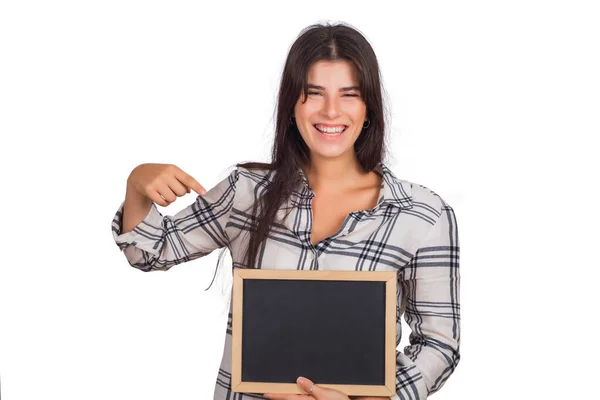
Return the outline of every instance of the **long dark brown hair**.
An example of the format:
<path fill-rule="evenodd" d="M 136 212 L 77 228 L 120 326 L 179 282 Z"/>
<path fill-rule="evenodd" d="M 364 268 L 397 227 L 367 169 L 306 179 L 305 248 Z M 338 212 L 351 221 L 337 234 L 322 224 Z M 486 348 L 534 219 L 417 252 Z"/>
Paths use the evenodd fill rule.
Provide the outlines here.
<path fill-rule="evenodd" d="M 282 73 L 275 113 L 275 135 L 270 163 L 253 162 L 239 163 L 235 166 L 250 169 L 268 169 L 272 174 L 273 180 L 258 201 L 254 203 L 252 215 L 256 218 L 241 268 L 255 268 L 258 249 L 267 236 L 278 210 L 287 199 L 300 182 L 299 168 L 305 169 L 309 162 L 309 149 L 292 120 L 295 105 L 301 93 L 303 102 L 306 101 L 308 89 L 308 72 L 312 65 L 318 61 L 348 61 L 354 69 L 362 99 L 365 103 L 370 124 L 364 128 L 355 143 L 354 147 L 358 162 L 365 171 L 372 171 L 382 160 L 386 152 L 385 138 L 386 114 L 382 99 L 383 88 L 381 84 L 379 66 L 373 49 L 364 36 L 355 28 L 345 23 L 326 23 L 311 25 L 302 30 L 290 48 Z"/>

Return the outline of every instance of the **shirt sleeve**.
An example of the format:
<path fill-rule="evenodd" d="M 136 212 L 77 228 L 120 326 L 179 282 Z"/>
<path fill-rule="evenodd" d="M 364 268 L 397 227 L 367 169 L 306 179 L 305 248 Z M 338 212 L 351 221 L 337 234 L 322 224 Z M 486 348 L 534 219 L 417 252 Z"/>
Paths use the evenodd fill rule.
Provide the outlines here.
<path fill-rule="evenodd" d="M 154 201 L 147 216 L 130 232 L 122 233 L 122 220 L 124 200 L 121 204 L 112 221 L 112 233 L 116 244 L 126 257 L 131 266 L 146 272 L 157 270 L 166 271 L 174 265 L 205 256 L 218 248 L 229 246 L 229 239 L 225 229 L 232 207 L 239 175 L 237 168 L 211 189 L 204 196 L 198 195 L 193 203 L 173 216 L 163 216 L 158 210 Z"/>
<path fill-rule="evenodd" d="M 441 214 L 431 228 L 424 241 L 399 277 L 403 295 L 401 308 L 405 311 L 405 319 L 411 330 L 409 341 L 410 345 L 404 348 L 404 353 L 397 351 L 396 364 L 396 395 L 393 400 L 404 399 L 423 400 L 441 388 L 455 369 L 459 361 L 460 327 L 460 310 L 459 299 L 460 283 L 459 260 L 459 243 L 456 219 L 453 209 L 442 200 Z"/>

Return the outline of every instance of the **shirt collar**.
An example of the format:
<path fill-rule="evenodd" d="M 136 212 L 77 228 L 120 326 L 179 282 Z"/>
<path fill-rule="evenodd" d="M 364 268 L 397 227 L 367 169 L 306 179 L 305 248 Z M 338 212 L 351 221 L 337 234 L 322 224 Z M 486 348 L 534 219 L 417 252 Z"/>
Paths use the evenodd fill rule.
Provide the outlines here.
<path fill-rule="evenodd" d="M 392 205 L 404 209 L 404 208 L 408 209 L 412 208 L 412 194 L 410 182 L 397 178 L 393 173 L 383 162 L 379 162 L 374 170 L 383 176 L 380 193 L 380 197 L 378 201 L 378 205 L 383 203 Z M 303 186 L 310 191 L 312 190 L 309 184 L 306 176 L 302 168 L 299 168 L 299 174 L 300 174 Z"/>

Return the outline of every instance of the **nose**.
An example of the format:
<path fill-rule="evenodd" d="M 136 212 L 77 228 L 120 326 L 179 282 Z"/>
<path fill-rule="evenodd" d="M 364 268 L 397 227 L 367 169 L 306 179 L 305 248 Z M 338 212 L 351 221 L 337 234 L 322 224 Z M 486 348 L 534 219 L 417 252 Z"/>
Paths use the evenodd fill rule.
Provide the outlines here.
<path fill-rule="evenodd" d="M 340 114 L 340 99 L 335 96 L 327 96 L 324 103 L 324 112 L 328 117 L 329 119 L 333 119 L 337 118 Z"/>

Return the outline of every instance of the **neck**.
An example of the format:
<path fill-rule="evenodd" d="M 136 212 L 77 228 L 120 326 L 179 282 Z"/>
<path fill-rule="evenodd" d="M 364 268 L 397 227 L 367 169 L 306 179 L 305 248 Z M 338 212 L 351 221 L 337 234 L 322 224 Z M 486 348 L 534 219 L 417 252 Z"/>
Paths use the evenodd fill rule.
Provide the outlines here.
<path fill-rule="evenodd" d="M 342 190 L 354 187 L 361 184 L 361 178 L 364 178 L 368 173 L 364 171 L 354 156 L 353 158 L 341 160 L 339 159 L 317 159 L 311 158 L 311 162 L 306 169 L 306 175 L 310 185 L 315 190 Z"/>

